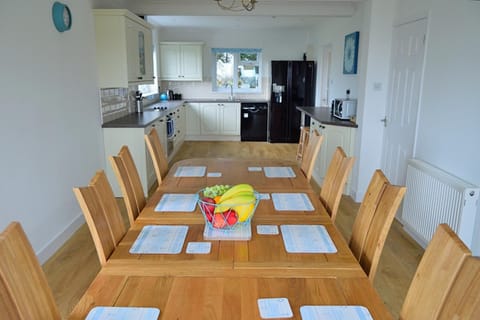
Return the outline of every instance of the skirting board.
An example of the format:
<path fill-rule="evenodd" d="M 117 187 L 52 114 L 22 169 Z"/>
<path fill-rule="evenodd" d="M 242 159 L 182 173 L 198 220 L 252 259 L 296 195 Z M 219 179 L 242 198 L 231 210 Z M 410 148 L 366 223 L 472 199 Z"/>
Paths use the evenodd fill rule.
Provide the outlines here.
<path fill-rule="evenodd" d="M 44 247 L 37 252 L 37 257 L 42 265 L 52 256 L 53 256 L 58 249 L 85 223 L 84 215 L 80 212 L 77 216 L 63 231 L 58 234 Z"/>
<path fill-rule="evenodd" d="M 194 136 L 186 135 L 185 137 L 185 141 L 240 141 L 242 137 L 235 135 L 207 135 L 201 136 L 203 135 L 198 136 Z"/>

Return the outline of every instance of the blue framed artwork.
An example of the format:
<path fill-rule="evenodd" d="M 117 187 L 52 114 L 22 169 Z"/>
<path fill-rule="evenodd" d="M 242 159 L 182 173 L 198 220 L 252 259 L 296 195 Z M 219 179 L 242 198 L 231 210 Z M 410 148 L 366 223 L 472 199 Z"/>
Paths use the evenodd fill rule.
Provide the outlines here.
<path fill-rule="evenodd" d="M 359 32 L 358 31 L 349 34 L 345 36 L 344 52 L 343 69 L 343 74 L 356 74 L 357 72 L 358 51 L 359 41 Z"/>

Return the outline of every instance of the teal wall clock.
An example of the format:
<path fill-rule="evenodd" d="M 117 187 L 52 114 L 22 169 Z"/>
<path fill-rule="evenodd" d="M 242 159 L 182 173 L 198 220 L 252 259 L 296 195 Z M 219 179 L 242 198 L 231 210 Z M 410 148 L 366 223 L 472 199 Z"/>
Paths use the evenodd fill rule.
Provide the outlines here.
<path fill-rule="evenodd" d="M 344 54 L 343 69 L 343 74 L 356 74 L 357 72 L 358 51 L 359 41 L 359 31 L 351 33 L 345 36 Z"/>
<path fill-rule="evenodd" d="M 64 4 L 59 2 L 55 2 L 52 7 L 52 16 L 53 22 L 56 28 L 59 32 L 63 32 L 69 30 L 71 27 L 72 23 L 72 19 L 71 12 L 67 5 Z"/>

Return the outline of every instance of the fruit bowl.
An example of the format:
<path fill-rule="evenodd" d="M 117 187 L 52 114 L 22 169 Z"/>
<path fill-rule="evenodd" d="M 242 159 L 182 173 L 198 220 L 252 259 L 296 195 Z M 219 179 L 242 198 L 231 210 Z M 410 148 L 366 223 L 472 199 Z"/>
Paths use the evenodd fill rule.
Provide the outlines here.
<path fill-rule="evenodd" d="M 198 203 L 206 224 L 216 229 L 228 230 L 242 225 L 249 224 L 253 216 L 259 201 L 259 194 L 249 185 L 242 184 L 233 186 L 228 188 L 223 195 L 219 195 L 212 197 L 212 193 L 208 191 L 209 187 L 202 189 L 198 191 Z"/>

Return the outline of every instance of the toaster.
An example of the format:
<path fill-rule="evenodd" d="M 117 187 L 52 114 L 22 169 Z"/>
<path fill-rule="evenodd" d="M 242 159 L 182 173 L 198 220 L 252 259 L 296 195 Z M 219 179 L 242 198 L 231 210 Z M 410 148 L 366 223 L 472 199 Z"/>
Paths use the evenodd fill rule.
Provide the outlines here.
<path fill-rule="evenodd" d="M 351 118 L 356 116 L 356 105 L 357 101 L 354 99 L 335 99 L 333 100 L 332 101 L 332 115 L 337 118 L 343 120 L 350 120 Z"/>

